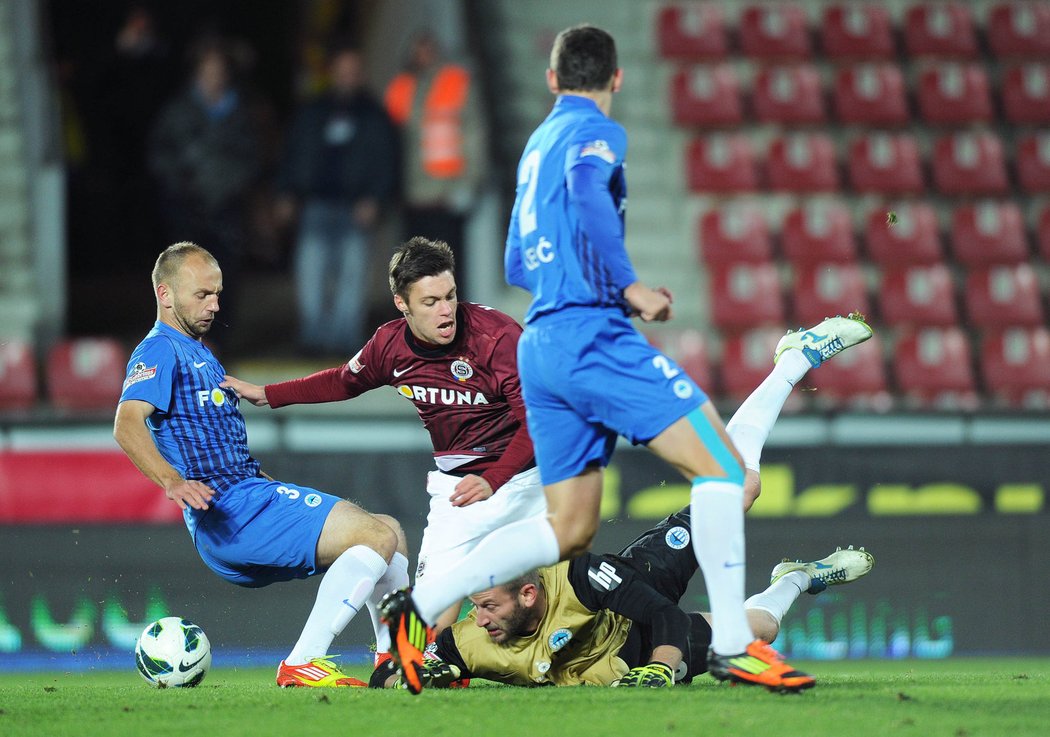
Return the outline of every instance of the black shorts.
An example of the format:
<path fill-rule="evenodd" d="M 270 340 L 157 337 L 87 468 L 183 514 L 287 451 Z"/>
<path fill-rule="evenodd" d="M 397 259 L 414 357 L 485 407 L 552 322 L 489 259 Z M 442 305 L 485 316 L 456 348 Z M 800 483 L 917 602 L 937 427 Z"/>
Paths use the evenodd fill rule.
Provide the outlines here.
<path fill-rule="evenodd" d="M 688 506 L 678 512 L 669 516 L 623 548 L 618 555 L 610 556 L 639 572 L 654 589 L 675 603 L 679 603 L 698 567 L 691 540 L 690 510 Z M 683 654 L 687 669 L 684 681 L 707 671 L 707 652 L 711 642 L 711 628 L 706 619 L 697 612 L 688 612 L 691 622 L 688 653 Z M 632 626 L 627 640 L 619 653 L 629 667 L 646 664 L 652 652 L 651 634 L 644 626 Z"/>

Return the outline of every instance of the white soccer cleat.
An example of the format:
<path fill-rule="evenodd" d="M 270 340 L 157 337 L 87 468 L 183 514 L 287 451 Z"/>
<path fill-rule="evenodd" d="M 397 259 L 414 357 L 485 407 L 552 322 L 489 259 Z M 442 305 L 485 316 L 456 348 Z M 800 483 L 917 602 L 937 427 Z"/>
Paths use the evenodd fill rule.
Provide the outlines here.
<path fill-rule="evenodd" d="M 795 571 L 803 571 L 810 579 L 810 585 L 806 592 L 810 594 L 818 594 L 830 585 L 839 585 L 851 582 L 868 574 L 874 565 L 874 557 L 862 547 L 855 549 L 851 544 L 847 549 L 837 548 L 835 552 L 821 560 L 809 562 L 784 560 L 773 568 L 770 581 L 771 585 L 784 576 Z"/>
<path fill-rule="evenodd" d="M 777 344 L 774 354 L 774 364 L 778 361 L 784 351 L 791 349 L 800 350 L 814 368 L 818 367 L 826 360 L 848 348 L 868 340 L 873 335 L 873 330 L 864 320 L 864 316 L 857 312 L 851 312 L 846 317 L 838 316 L 827 318 L 817 325 L 807 330 L 802 329 L 787 333 Z"/>

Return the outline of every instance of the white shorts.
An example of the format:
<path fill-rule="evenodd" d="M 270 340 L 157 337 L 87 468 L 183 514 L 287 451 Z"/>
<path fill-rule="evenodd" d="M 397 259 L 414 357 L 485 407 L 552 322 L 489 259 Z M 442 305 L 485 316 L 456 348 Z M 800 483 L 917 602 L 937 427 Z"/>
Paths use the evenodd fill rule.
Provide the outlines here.
<path fill-rule="evenodd" d="M 428 472 L 427 490 L 431 497 L 426 529 L 423 534 L 415 577 L 418 583 L 428 571 L 445 569 L 459 561 L 490 533 L 511 523 L 546 513 L 547 505 L 538 469 L 533 468 L 515 475 L 488 499 L 463 507 L 453 507 L 449 499 L 461 478 L 438 471 Z"/>

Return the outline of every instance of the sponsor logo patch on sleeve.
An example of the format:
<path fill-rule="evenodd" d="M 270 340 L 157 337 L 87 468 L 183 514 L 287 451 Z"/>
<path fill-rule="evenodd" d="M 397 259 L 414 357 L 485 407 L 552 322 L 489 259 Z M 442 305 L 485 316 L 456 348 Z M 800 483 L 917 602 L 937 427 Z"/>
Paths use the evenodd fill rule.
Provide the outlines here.
<path fill-rule="evenodd" d="M 580 154 L 580 158 L 588 156 L 595 156 L 611 164 L 615 163 L 616 159 L 616 155 L 609 146 L 609 144 L 604 140 L 599 139 L 586 144 L 581 149 Z"/>
<path fill-rule="evenodd" d="M 154 378 L 157 370 L 157 366 L 148 367 L 142 362 L 138 362 L 132 368 L 123 385 L 123 389 L 127 389 L 130 386 L 136 383 Z"/>
<path fill-rule="evenodd" d="M 361 363 L 359 359 L 362 351 L 358 351 L 350 360 L 348 363 L 348 366 L 351 372 L 355 374 L 359 373 L 364 367 L 364 364 Z"/>

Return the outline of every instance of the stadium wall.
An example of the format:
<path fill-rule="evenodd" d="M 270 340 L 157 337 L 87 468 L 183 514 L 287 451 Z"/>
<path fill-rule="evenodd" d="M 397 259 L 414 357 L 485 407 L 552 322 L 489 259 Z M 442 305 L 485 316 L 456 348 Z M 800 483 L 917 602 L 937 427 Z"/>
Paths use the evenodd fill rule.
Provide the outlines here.
<path fill-rule="evenodd" d="M 785 619 L 779 647 L 796 658 L 939 658 L 953 655 L 1050 653 L 1050 637 L 1036 615 L 1050 607 L 1050 595 L 1040 583 L 1050 566 L 1046 541 L 1050 532 L 1044 501 L 1050 458 L 1038 445 L 981 446 L 909 446 L 869 448 L 794 447 L 769 449 L 763 460 L 764 493 L 748 518 L 748 593 L 764 588 L 771 568 L 783 558 L 822 558 L 839 545 L 865 545 L 877 558 L 873 573 L 858 583 L 801 599 Z M 317 579 L 246 591 L 222 582 L 199 561 L 175 510 L 123 457 L 110 451 L 22 451 L 0 450 L 0 554 L 7 563 L 0 575 L 0 670 L 34 663 L 66 668 L 122 665 L 140 629 L 151 618 L 178 613 L 203 625 L 221 658 L 264 665 L 294 641 L 313 601 Z M 423 480 L 433 463 L 424 451 L 336 453 L 266 453 L 260 457 L 270 475 L 334 492 L 401 519 L 415 551 L 426 514 Z M 626 448 L 613 458 L 603 504 L 604 524 L 595 549 L 615 552 L 661 517 L 688 503 L 688 489 L 647 453 Z M 371 636 L 367 618 L 359 617 L 340 640 L 342 652 L 364 659 Z M 683 602 L 690 610 L 707 607 L 699 576 Z"/>

